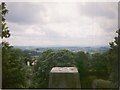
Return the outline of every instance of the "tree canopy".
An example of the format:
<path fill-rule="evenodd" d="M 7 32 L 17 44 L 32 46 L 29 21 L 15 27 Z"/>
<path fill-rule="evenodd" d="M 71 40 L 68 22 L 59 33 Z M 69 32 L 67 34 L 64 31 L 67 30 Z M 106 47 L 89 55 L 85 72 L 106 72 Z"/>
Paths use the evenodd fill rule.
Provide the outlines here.
<path fill-rule="evenodd" d="M 114 83 L 114 87 L 118 87 L 119 81 L 118 77 L 119 73 L 119 67 L 120 61 L 119 60 L 120 52 L 119 54 L 120 50 L 120 29 L 115 32 L 118 34 L 117 37 L 113 38 L 116 39 L 114 41 L 110 43 L 110 47 L 111 47 L 109 51 L 109 58 L 111 61 L 112 65 L 112 69 L 110 78 Z"/>
<path fill-rule="evenodd" d="M 5 17 L 8 12 L 6 5 L 3 1 L 0 5 L 1 9 L 0 8 L 1 15 L 2 21 L 1 19 L 2 29 L 1 38 L 6 38 L 10 37 L 10 33 L 6 22 L 4 21 L 6 20 Z"/>

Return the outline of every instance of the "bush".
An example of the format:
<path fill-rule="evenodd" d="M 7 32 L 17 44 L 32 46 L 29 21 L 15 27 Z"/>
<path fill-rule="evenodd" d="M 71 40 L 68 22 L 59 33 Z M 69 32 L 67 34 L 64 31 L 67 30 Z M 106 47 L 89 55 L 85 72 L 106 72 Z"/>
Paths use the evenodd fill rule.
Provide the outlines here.
<path fill-rule="evenodd" d="M 93 82 L 93 88 L 112 88 L 112 82 L 108 80 L 99 79 L 95 79 Z"/>
<path fill-rule="evenodd" d="M 2 50 L 2 88 L 25 88 L 26 86 L 26 82 L 27 84 L 26 79 L 27 79 L 26 77 L 27 73 L 26 66 L 24 60 L 23 54 L 21 50 L 12 48 L 7 48 L 3 47 Z"/>

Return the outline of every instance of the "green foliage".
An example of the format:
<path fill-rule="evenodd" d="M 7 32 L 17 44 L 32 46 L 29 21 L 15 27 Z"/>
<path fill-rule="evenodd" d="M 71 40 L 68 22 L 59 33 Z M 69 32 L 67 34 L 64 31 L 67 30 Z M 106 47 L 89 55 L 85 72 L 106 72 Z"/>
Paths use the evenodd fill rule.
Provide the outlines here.
<path fill-rule="evenodd" d="M 119 54 L 120 50 L 120 29 L 115 32 L 119 35 L 113 39 L 115 39 L 113 43 L 112 41 L 110 44 L 111 49 L 109 51 L 109 59 L 110 59 L 112 64 L 110 65 L 112 65 L 112 69 L 111 73 L 110 78 L 114 84 L 114 87 L 118 88 L 118 81 L 119 83 L 118 76 L 118 65 L 120 62 L 118 56 L 120 56 L 120 52 Z"/>
<path fill-rule="evenodd" d="M 1 14 L 0 18 L 2 18 L 1 22 L 2 26 L 2 32 L 0 36 L 2 37 L 0 38 L 6 38 L 10 37 L 10 33 L 7 25 L 5 21 L 5 16 L 8 12 L 7 7 L 6 9 L 6 5 L 3 1 L 0 6 L 1 7 L 0 10 L 1 13 L 0 16 Z"/>
<path fill-rule="evenodd" d="M 33 83 L 35 84 L 34 87 L 37 88 L 46 88 L 48 87 L 49 73 L 53 66 L 54 67 L 62 67 L 66 66 L 64 67 L 70 66 L 74 66 L 73 55 L 73 53 L 67 50 L 59 50 L 55 51 L 51 50 L 49 50 L 43 53 L 42 54 L 39 58 L 37 63 L 35 67 L 34 68 L 34 76 L 33 81 L 34 79 Z"/>
<path fill-rule="evenodd" d="M 9 48 L 3 47 L 2 50 L 2 54 L 3 52 L 2 57 L 2 88 L 25 88 L 26 86 L 26 75 L 27 77 L 26 66 L 24 60 L 23 54 L 21 50 L 12 48 L 13 47 Z"/>
<path fill-rule="evenodd" d="M 81 86 L 84 88 L 88 87 L 87 86 L 86 82 L 87 83 L 88 72 L 89 66 L 89 61 L 88 57 L 89 55 L 83 52 L 78 52 L 76 53 L 75 54 L 74 59 L 76 63 L 75 64 L 78 69 L 78 70 L 80 77 Z"/>
<path fill-rule="evenodd" d="M 95 79 L 93 82 L 93 88 L 112 88 L 113 86 L 112 82 L 108 80 L 99 79 Z"/>
<path fill-rule="evenodd" d="M 104 54 L 96 53 L 92 55 L 92 58 L 90 62 L 91 62 L 91 66 L 90 71 L 92 74 L 97 76 L 97 78 L 100 78 L 106 79 L 110 78 L 108 77 L 110 74 L 111 69 L 110 60 L 108 58 L 108 53 L 102 53 Z"/>

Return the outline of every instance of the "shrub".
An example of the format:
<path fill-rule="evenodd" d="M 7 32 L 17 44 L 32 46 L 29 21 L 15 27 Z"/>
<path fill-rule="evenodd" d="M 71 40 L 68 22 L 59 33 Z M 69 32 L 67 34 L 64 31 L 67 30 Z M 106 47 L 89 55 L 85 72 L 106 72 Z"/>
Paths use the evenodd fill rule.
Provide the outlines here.
<path fill-rule="evenodd" d="M 112 88 L 112 82 L 108 80 L 99 79 L 95 79 L 93 82 L 93 88 Z"/>

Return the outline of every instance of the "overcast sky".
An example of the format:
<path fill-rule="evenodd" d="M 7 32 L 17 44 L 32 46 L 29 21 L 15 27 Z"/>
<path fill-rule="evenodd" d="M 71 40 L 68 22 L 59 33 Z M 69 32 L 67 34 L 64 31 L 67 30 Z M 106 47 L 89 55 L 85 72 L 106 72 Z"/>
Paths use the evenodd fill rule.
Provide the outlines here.
<path fill-rule="evenodd" d="M 11 45 L 28 46 L 104 46 L 109 45 L 109 42 L 113 41 L 116 34 L 117 33 L 115 33 L 118 28 L 118 7 L 117 2 L 89 2 L 41 2 L 37 3 L 33 2 L 34 3 L 26 2 L 28 3 L 22 2 L 12 2 L 8 3 L 7 1 L 7 7 L 9 11 L 6 17 L 7 23 L 9 27 L 11 34 L 11 36 L 8 40 Z"/>

